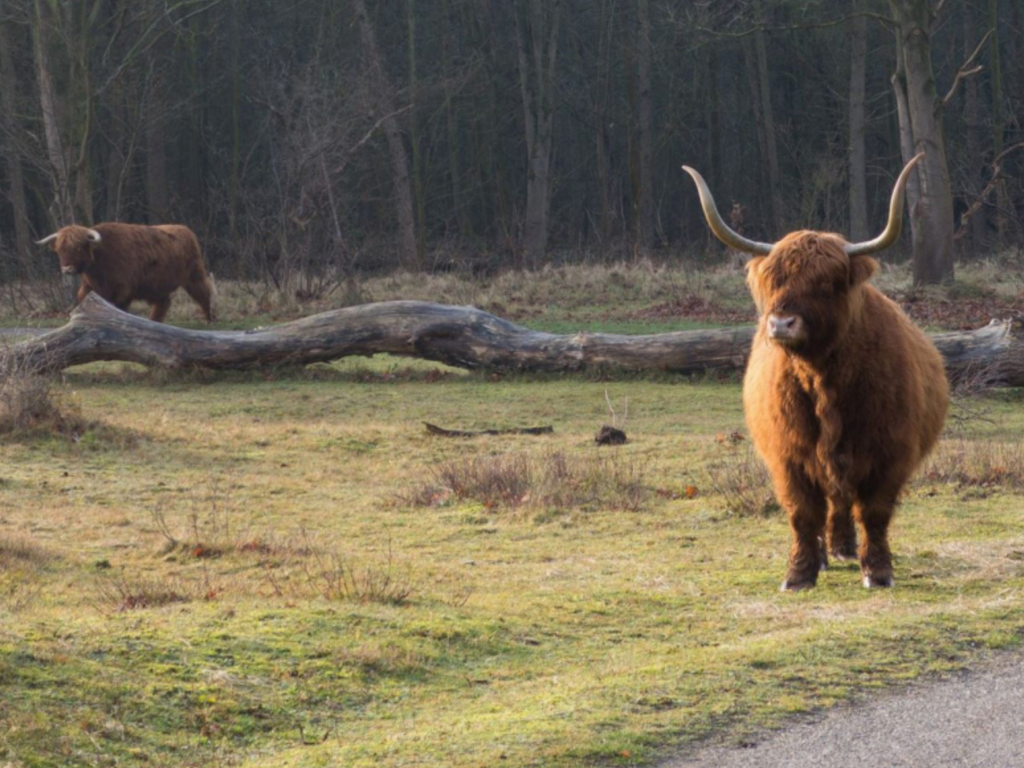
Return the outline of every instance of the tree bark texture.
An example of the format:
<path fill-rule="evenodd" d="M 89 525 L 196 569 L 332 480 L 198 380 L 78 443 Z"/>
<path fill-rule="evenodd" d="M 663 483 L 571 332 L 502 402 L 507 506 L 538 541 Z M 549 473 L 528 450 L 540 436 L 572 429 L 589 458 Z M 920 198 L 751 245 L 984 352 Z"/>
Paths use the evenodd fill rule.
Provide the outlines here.
<path fill-rule="evenodd" d="M 550 167 L 553 143 L 554 91 L 554 76 L 557 59 L 561 5 L 560 0 L 517 0 L 516 7 L 517 50 L 528 162 L 526 207 L 522 247 L 526 266 L 537 266 L 545 255 L 549 230 L 550 194 L 551 188 Z"/>
<path fill-rule="evenodd" d="M 966 188 L 969 195 L 968 204 L 975 203 L 985 186 L 983 152 L 983 119 L 980 106 L 978 77 L 968 77 L 964 83 L 964 104 L 963 119 L 965 128 L 966 172 Z M 981 256 L 985 251 L 985 241 L 987 222 L 986 207 L 982 204 L 968 220 L 969 239 L 967 242 L 972 256 Z M 962 7 L 963 19 L 963 56 L 965 61 L 970 57 L 977 43 L 977 34 L 974 16 L 975 12 L 970 3 L 964 3 Z"/>
<path fill-rule="evenodd" d="M 638 18 L 637 37 L 638 142 L 639 146 L 639 182 L 635 207 L 637 243 L 642 251 L 653 246 L 654 236 L 653 136 L 652 101 L 652 50 L 650 12 L 650 0 L 638 0 L 637 7 Z"/>
<path fill-rule="evenodd" d="M 918 197 L 911 200 L 910 215 L 912 225 L 914 281 L 916 285 L 948 283 L 954 279 L 952 194 L 942 124 L 943 106 L 937 92 L 931 57 L 931 36 L 933 13 L 928 0 L 890 0 L 889 4 L 896 27 L 899 66 L 903 68 L 894 77 L 894 87 L 897 92 L 904 162 L 922 150 L 927 155 L 916 167 Z M 913 141 L 912 153 L 908 157 L 907 137 Z M 899 105 L 900 98 L 905 98 L 905 105 Z"/>
<path fill-rule="evenodd" d="M 96 361 L 124 361 L 171 369 L 244 369 L 328 362 L 346 357 L 385 354 L 423 358 L 463 369 L 502 372 L 566 372 L 606 368 L 682 373 L 735 372 L 744 369 L 755 330 L 752 326 L 634 336 L 580 332 L 569 336 L 533 331 L 474 308 L 413 301 L 382 302 L 334 310 L 284 324 L 248 331 L 197 331 L 178 328 L 120 311 L 93 293 L 80 304 L 63 327 L 14 346 L 0 357 L 0 370 L 56 370 Z M 953 378 L 986 372 L 990 381 L 1014 385 L 1024 384 L 1024 347 L 1013 342 L 1010 321 L 996 322 L 973 332 L 932 334 Z M 1011 358 L 1016 367 L 1002 364 Z"/>
<path fill-rule="evenodd" d="M 17 83 L 8 37 L 6 24 L 0 20 L 0 108 L 4 113 L 0 118 L 0 128 L 5 136 L 0 144 L 8 172 L 8 186 L 14 218 L 16 252 L 18 257 L 26 263 L 31 259 L 31 240 L 28 225 L 29 220 L 25 192 L 24 176 L 21 151 L 15 140 L 16 132 L 14 117 L 18 108 Z"/>
<path fill-rule="evenodd" d="M 854 242 L 865 241 L 872 236 L 868 230 L 865 133 L 866 129 L 865 102 L 866 98 L 867 18 L 861 15 L 851 22 L 851 35 L 850 39 L 851 55 L 849 97 L 849 239 Z"/>
<path fill-rule="evenodd" d="M 352 0 L 368 71 L 375 85 L 381 112 L 391 116 L 384 120 L 382 126 L 385 136 L 391 164 L 394 200 L 399 239 L 400 261 L 403 267 L 411 271 L 419 271 L 422 266 L 417 245 L 412 188 L 408 158 L 395 111 L 390 83 L 385 72 L 382 55 L 377 44 L 376 33 L 364 0 Z"/>

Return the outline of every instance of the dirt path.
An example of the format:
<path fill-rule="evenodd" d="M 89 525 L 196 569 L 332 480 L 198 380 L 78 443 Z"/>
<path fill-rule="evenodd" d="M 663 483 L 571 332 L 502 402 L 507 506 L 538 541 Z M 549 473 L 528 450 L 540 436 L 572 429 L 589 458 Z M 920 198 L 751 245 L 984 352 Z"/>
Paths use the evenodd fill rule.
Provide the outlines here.
<path fill-rule="evenodd" d="M 914 686 L 900 693 L 852 706 L 836 708 L 813 722 L 800 723 L 777 733 L 767 734 L 761 742 L 749 748 L 707 747 L 686 757 L 678 757 L 661 764 L 660 768 L 849 768 L 869 766 L 880 768 L 1019 768 L 1024 767 L 1024 655 L 1002 658 L 981 670 L 965 672 L 949 679 Z"/>

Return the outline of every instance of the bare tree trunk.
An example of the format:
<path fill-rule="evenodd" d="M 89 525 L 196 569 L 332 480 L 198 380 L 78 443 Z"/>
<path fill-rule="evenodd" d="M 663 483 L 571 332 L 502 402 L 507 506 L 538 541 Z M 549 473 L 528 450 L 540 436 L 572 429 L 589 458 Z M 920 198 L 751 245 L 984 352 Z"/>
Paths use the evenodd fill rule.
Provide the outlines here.
<path fill-rule="evenodd" d="M 988 0 L 989 25 L 993 32 L 989 42 L 992 95 L 993 157 L 999 157 L 1004 149 L 1005 121 L 1003 111 L 1003 92 L 1001 58 L 1000 54 L 998 5 L 997 0 Z M 1001 252 L 1004 247 L 1007 218 L 1007 214 L 1011 207 L 1005 181 L 1000 179 L 996 186 L 996 251 Z"/>
<path fill-rule="evenodd" d="M 754 6 L 757 17 L 757 26 L 754 33 L 754 44 L 756 55 L 757 92 L 761 107 L 762 123 L 759 127 L 763 134 L 763 144 L 768 162 L 771 209 L 775 231 L 780 233 L 786 230 L 783 201 L 781 195 L 782 185 L 777 150 L 777 141 L 773 110 L 770 95 L 770 84 L 767 60 L 767 51 L 763 27 L 763 18 L 760 0 L 755 0 Z"/>
<path fill-rule="evenodd" d="M 160 72 L 154 72 L 151 76 L 146 100 L 145 117 L 146 158 L 146 170 L 145 183 L 148 219 L 152 225 L 169 222 L 169 202 L 166 166 L 164 121 L 165 121 L 162 78 Z"/>
<path fill-rule="evenodd" d="M 451 10 L 448 0 L 442 0 L 443 31 L 442 36 L 442 77 L 447 138 L 448 162 L 451 187 L 452 205 L 458 225 L 459 233 L 462 237 L 473 236 L 473 224 L 463 192 L 463 177 L 460 155 L 465 150 L 460 139 L 458 114 L 456 110 L 451 88 L 452 68 L 452 52 L 455 42 L 450 16 Z"/>
<path fill-rule="evenodd" d="M 971 197 L 968 203 L 973 203 L 985 187 L 982 132 L 983 120 L 979 95 L 979 83 L 977 77 L 970 77 L 965 80 L 964 123 L 966 139 L 967 190 Z M 977 257 L 985 252 L 985 245 L 987 221 L 986 209 L 983 204 L 972 215 L 968 222 L 969 239 L 964 242 L 971 256 Z M 977 35 L 973 9 L 971 3 L 964 3 L 962 7 L 963 17 L 963 54 L 965 62 L 971 55 L 977 44 Z"/>
<path fill-rule="evenodd" d="M 367 70 L 375 85 L 375 89 L 380 100 L 380 111 L 391 116 L 384 120 L 382 126 L 388 147 L 392 171 L 393 191 L 399 239 L 399 255 L 402 266 L 410 271 L 419 271 L 422 267 L 417 246 L 412 190 L 407 156 L 397 119 L 394 115 L 395 109 L 391 86 L 384 69 L 382 57 L 377 45 L 375 31 L 368 13 L 365 0 L 352 0 L 366 61 Z"/>
<path fill-rule="evenodd" d="M 654 204 L 653 191 L 653 149 L 652 88 L 651 62 L 652 50 L 650 12 L 650 0 L 637 0 L 638 25 L 637 32 L 637 70 L 639 113 L 639 184 L 635 208 L 637 243 L 641 249 L 650 248 L 653 243 Z"/>
<path fill-rule="evenodd" d="M 14 117 L 17 109 L 17 82 L 15 78 L 14 64 L 11 54 L 6 25 L 0 19 L 0 105 L 4 114 L 0 117 L 0 126 L 7 139 L 2 143 L 3 153 L 8 169 L 10 197 L 14 216 L 16 253 L 19 259 L 27 263 L 30 258 L 31 239 L 28 227 L 28 217 L 21 152 L 13 138 L 16 134 Z"/>
<path fill-rule="evenodd" d="M 550 167 L 553 142 L 554 91 L 554 77 L 557 54 L 561 7 L 560 0 L 516 0 L 516 28 L 521 95 L 523 104 L 528 164 L 526 211 L 523 236 L 523 254 L 527 265 L 535 266 L 540 263 L 546 251 L 549 228 L 550 193 L 551 189 Z"/>
<path fill-rule="evenodd" d="M 47 27 L 43 0 L 35 0 L 35 11 L 33 27 L 33 45 L 46 148 L 53 185 L 54 198 L 50 212 L 55 227 L 63 226 L 74 222 L 69 164 L 61 135 L 60 122 L 49 59 Z"/>
<path fill-rule="evenodd" d="M 417 72 L 415 0 L 407 0 L 407 46 L 409 77 L 409 87 L 411 103 L 410 116 L 410 136 L 412 163 L 412 188 L 415 204 L 417 261 L 422 264 L 425 251 L 425 209 L 421 144 L 419 130 L 419 120 L 417 112 L 417 103 L 419 99 Z"/>
<path fill-rule="evenodd" d="M 893 79 L 900 117 L 902 147 L 906 163 L 915 152 L 923 151 L 927 153 L 915 171 L 918 183 L 916 200 L 911 198 L 910 214 L 913 243 L 913 275 L 915 285 L 948 283 L 954 280 L 952 195 L 942 125 L 943 105 L 937 93 L 931 58 L 931 34 L 934 17 L 928 0 L 888 0 L 896 26 L 899 69 Z"/>
<path fill-rule="evenodd" d="M 231 118 L 232 130 L 228 209 L 231 239 L 236 239 L 238 232 L 238 205 L 240 181 L 241 155 L 241 101 L 242 95 L 241 50 L 241 6 L 246 0 L 232 0 L 230 45 L 232 89 Z"/>
<path fill-rule="evenodd" d="M 867 18 L 862 16 L 853 19 L 850 38 L 851 54 L 849 101 L 849 234 L 851 241 L 863 241 L 869 238 L 867 202 L 865 134 L 866 127 L 865 112 L 867 36 Z"/>

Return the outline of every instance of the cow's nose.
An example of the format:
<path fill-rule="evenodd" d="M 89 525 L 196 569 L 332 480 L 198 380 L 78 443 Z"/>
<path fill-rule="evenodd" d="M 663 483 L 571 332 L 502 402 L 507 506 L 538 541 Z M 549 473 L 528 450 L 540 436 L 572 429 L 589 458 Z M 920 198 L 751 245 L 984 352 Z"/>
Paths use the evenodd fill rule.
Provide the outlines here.
<path fill-rule="evenodd" d="M 775 338 L 788 338 L 794 335 L 798 329 L 798 317 L 795 315 L 785 315 L 771 314 L 768 318 L 768 329 L 770 337 Z"/>
<path fill-rule="evenodd" d="M 799 314 L 768 314 L 768 337 L 782 341 L 795 341 L 803 336 L 803 326 Z"/>

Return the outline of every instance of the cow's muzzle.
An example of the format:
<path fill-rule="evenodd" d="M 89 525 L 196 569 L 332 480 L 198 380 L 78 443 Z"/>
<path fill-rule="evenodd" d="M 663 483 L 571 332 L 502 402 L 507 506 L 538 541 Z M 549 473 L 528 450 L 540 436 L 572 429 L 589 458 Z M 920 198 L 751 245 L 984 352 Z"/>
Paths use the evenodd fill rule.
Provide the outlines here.
<path fill-rule="evenodd" d="M 806 326 L 803 320 L 799 315 L 791 314 L 780 314 L 772 313 L 767 316 L 767 329 L 769 338 L 785 345 L 791 345 L 803 342 L 806 337 Z"/>

